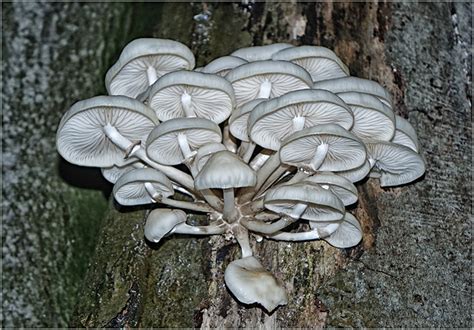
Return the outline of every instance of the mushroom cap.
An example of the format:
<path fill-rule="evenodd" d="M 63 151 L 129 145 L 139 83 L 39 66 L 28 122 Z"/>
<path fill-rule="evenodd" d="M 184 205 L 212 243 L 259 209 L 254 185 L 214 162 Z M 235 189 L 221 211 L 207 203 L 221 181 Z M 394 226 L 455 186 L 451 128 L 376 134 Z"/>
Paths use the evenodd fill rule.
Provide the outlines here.
<path fill-rule="evenodd" d="M 156 70 L 157 78 L 169 72 L 180 70 L 192 70 L 195 65 L 194 55 L 187 46 L 176 41 L 164 39 L 144 38 L 134 40 L 125 46 L 118 60 L 108 71 L 106 75 L 105 82 L 108 93 L 112 95 L 124 95 L 134 98 L 145 91 L 149 85 L 147 75 L 147 71 L 148 67 L 152 67 Z"/>
<path fill-rule="evenodd" d="M 303 180 L 303 182 L 314 183 L 320 185 L 324 189 L 329 189 L 333 193 L 346 205 L 350 205 L 355 203 L 358 198 L 358 194 L 357 189 L 352 182 L 345 178 L 333 173 L 329 172 L 320 172 L 308 177 Z"/>
<path fill-rule="evenodd" d="M 232 261 L 227 267 L 224 276 L 225 282 L 228 288 L 239 301 L 245 304 L 250 304 L 257 303 L 263 306 L 267 311 L 271 312 L 280 305 L 287 305 L 287 296 L 285 291 L 281 285 L 279 285 L 276 279 L 270 272 L 266 271 L 257 259 L 252 256 Z"/>
<path fill-rule="evenodd" d="M 255 186 L 256 182 L 256 172 L 253 170 L 236 155 L 230 151 L 224 150 L 215 153 L 211 156 L 195 179 L 195 188 L 199 190 L 213 188 L 225 189 L 232 188 Z"/>
<path fill-rule="evenodd" d="M 250 142 L 248 131 L 248 120 L 250 116 L 251 111 L 258 105 L 267 99 L 263 99 L 259 98 L 261 99 L 256 99 L 248 102 L 237 108 L 235 110 L 232 114 L 229 119 L 229 129 L 233 136 L 242 141 Z"/>
<path fill-rule="evenodd" d="M 267 80 L 272 83 L 270 98 L 278 97 L 291 91 L 311 88 L 312 84 L 312 80 L 310 75 L 306 70 L 299 66 L 290 62 L 280 61 L 269 61 L 260 61 L 244 64 L 230 71 L 225 78 L 231 82 L 235 93 L 236 103 L 238 107 L 252 100 L 257 98 L 260 89 L 260 85 Z"/>
<path fill-rule="evenodd" d="M 348 92 L 346 93 L 339 93 L 338 95 L 352 110 L 354 117 L 354 124 L 350 131 L 357 136 L 363 141 L 390 141 L 395 133 L 395 117 L 393 111 L 385 105 L 376 97 L 372 95 L 356 92 Z"/>
<path fill-rule="evenodd" d="M 406 146 L 417 152 L 419 151 L 419 144 L 416 132 L 412 125 L 405 119 L 397 115 L 395 117 L 396 127 L 395 134 L 392 139 L 391 142 L 402 145 Z"/>
<path fill-rule="evenodd" d="M 99 96 L 77 102 L 64 114 L 59 125 L 56 140 L 58 151 L 64 159 L 77 165 L 95 167 L 110 167 L 123 161 L 124 152 L 107 137 L 103 129 L 108 123 L 114 126 L 123 136 L 132 141 L 145 140 L 150 132 L 159 122 L 152 110 L 139 101 L 123 96 Z"/>
<path fill-rule="evenodd" d="M 338 171 L 334 173 L 345 178 L 354 183 L 362 180 L 368 176 L 370 171 L 371 171 L 371 167 L 370 164 L 368 160 L 366 160 L 363 165 L 360 166 L 349 170 L 343 171 Z"/>
<path fill-rule="evenodd" d="M 296 117 L 305 117 L 304 127 L 310 127 L 323 124 L 337 124 L 346 129 L 350 129 L 354 120 L 351 109 L 336 95 L 325 90 L 300 90 L 298 91 L 290 92 L 286 94 L 259 104 L 251 113 L 248 122 L 249 130 L 251 139 L 260 146 L 273 150 L 278 150 L 282 140 L 290 135 L 294 132 L 292 119 Z"/>
<path fill-rule="evenodd" d="M 375 160 L 375 164 L 374 166 L 380 173 L 380 185 L 383 187 L 402 185 L 413 181 L 422 176 L 425 171 L 425 164 L 421 156 L 411 149 L 405 146 L 389 142 L 381 142 L 374 143 L 366 143 L 369 159 Z"/>
<path fill-rule="evenodd" d="M 234 92 L 232 86 L 226 79 L 214 74 L 210 74 L 191 71 L 179 71 L 168 73 L 159 79 L 152 85 L 148 100 L 150 108 L 153 108 L 157 116 L 161 121 L 165 121 L 176 118 L 186 117 L 181 100 L 182 95 L 186 93 L 191 97 L 191 106 L 197 117 L 207 119 L 215 122 L 219 124 L 229 117 L 235 104 Z"/>
<path fill-rule="evenodd" d="M 249 62 L 259 61 L 266 60 L 270 60 L 274 54 L 284 49 L 294 47 L 293 45 L 285 43 L 276 43 L 274 44 L 261 46 L 257 46 L 241 48 L 233 52 L 231 55 L 232 56 L 241 58 Z"/>
<path fill-rule="evenodd" d="M 149 135 L 146 144 L 147 148 L 146 150 L 147 154 L 152 160 L 165 165 L 177 165 L 182 163 L 186 160 L 180 148 L 178 140 L 178 135 L 183 133 L 186 137 L 191 150 L 197 150 L 203 145 L 212 142 L 221 142 L 222 138 L 221 130 L 217 124 L 209 120 L 201 118 L 175 118 L 162 123 L 155 128 Z"/>
<path fill-rule="evenodd" d="M 152 242 L 157 243 L 164 237 L 172 233 L 174 229 L 177 225 L 186 221 L 186 214 L 183 210 L 171 209 L 159 208 L 151 211 L 147 218 L 144 230 L 144 234 L 147 240 Z"/>
<path fill-rule="evenodd" d="M 281 145 L 280 152 L 280 158 L 283 163 L 298 167 L 309 165 L 317 150 L 317 146 L 324 144 L 329 145 L 326 157 L 317 171 L 343 171 L 355 168 L 361 166 L 366 160 L 366 150 L 364 145 L 357 137 L 338 125 L 332 124 L 325 124 L 308 128 L 294 133 L 284 140 Z"/>
<path fill-rule="evenodd" d="M 118 203 L 122 205 L 141 205 L 155 202 L 147 190 L 145 184 L 147 183 L 151 184 L 152 188 L 164 197 L 168 197 L 174 195 L 174 190 L 171 181 L 162 173 L 156 169 L 148 168 L 138 168 L 130 171 L 121 176 L 114 185 L 113 194 Z"/>
<path fill-rule="evenodd" d="M 246 60 L 239 57 L 233 56 L 223 56 L 212 61 L 202 68 L 201 72 L 206 73 L 213 73 L 223 77 L 231 70 L 240 65 L 248 63 Z"/>
<path fill-rule="evenodd" d="M 101 168 L 101 172 L 104 178 L 111 183 L 115 184 L 118 179 L 124 174 L 132 170 L 137 168 L 141 168 L 145 166 L 137 159 L 131 158 L 132 161 L 133 159 L 133 163 L 129 163 L 125 165 L 121 166 L 115 165 L 111 167 Z"/>
<path fill-rule="evenodd" d="M 350 74 L 349 70 L 346 66 L 333 51 L 327 48 L 319 46 L 298 46 L 300 47 L 287 48 L 275 53 L 272 57 L 273 60 L 279 60 L 290 61 L 306 69 L 311 74 L 313 81 L 318 81 L 343 77 L 349 76 Z"/>
<path fill-rule="evenodd" d="M 271 189 L 264 195 L 264 207 L 279 214 L 284 214 L 296 218 L 294 214 L 294 209 L 297 204 L 305 204 L 308 206 L 299 218 L 315 221 L 334 221 L 342 219 L 345 212 L 344 204 L 334 193 L 317 185 L 304 183 L 279 186 Z"/>
<path fill-rule="evenodd" d="M 324 238 L 324 240 L 333 246 L 337 248 L 349 248 L 357 245 L 362 239 L 362 229 L 357 219 L 350 213 L 346 212 L 343 220 L 336 231 L 328 237 Z M 314 229 L 322 229 L 328 225 L 332 222 L 310 222 L 310 227 Z"/>
<path fill-rule="evenodd" d="M 318 89 L 325 89 L 337 94 L 341 93 L 352 92 L 357 92 L 372 95 L 378 98 L 383 103 L 391 109 L 392 109 L 392 102 L 391 97 L 387 90 L 378 83 L 374 81 L 366 79 L 354 77 L 342 77 L 344 78 L 339 78 L 321 81 L 314 83 L 313 88 Z"/>
<path fill-rule="evenodd" d="M 223 144 L 219 143 L 207 143 L 199 148 L 194 158 L 194 163 L 198 172 L 200 172 L 211 156 L 215 153 L 219 151 L 222 151 L 227 150 L 225 146 Z"/>

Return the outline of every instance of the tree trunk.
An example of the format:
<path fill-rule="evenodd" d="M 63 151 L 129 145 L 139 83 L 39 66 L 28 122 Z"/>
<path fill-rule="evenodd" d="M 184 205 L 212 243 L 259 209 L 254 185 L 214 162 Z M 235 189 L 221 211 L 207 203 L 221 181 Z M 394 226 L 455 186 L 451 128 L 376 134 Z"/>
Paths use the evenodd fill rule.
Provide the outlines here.
<path fill-rule="evenodd" d="M 156 246 L 148 246 L 143 240 L 143 228 L 146 211 L 117 210 L 115 205 L 110 207 L 72 324 L 76 326 L 101 327 L 313 327 L 332 326 L 367 327 L 469 327 L 470 321 L 471 284 L 470 279 L 470 173 L 471 159 L 470 90 L 471 4 L 467 3 L 296 3 L 278 3 L 268 2 L 245 5 L 226 3 L 163 4 L 158 11 L 153 3 L 146 6 L 156 19 L 155 36 L 175 39 L 188 44 L 196 55 L 200 65 L 243 46 L 282 42 L 323 45 L 334 50 L 349 67 L 353 75 L 378 81 L 390 91 L 394 99 L 396 113 L 408 118 L 418 133 L 427 168 L 424 178 L 413 184 L 398 188 L 380 189 L 377 180 L 371 179 L 359 185 L 359 203 L 353 210 L 364 230 L 364 241 L 354 249 L 338 250 L 322 242 L 301 243 L 253 242 L 254 250 L 264 265 L 283 282 L 289 295 L 289 303 L 269 315 L 254 306 L 242 306 L 231 297 L 224 284 L 223 275 L 226 265 L 238 255 L 236 244 L 219 237 L 208 239 L 173 236 Z"/>

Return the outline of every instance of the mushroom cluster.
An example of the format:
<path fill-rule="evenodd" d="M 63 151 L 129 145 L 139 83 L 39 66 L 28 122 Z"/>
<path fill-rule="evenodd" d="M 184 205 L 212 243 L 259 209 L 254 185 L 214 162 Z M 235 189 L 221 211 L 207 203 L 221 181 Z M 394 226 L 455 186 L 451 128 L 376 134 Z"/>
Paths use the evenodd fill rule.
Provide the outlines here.
<path fill-rule="evenodd" d="M 225 283 L 234 296 L 244 304 L 258 303 L 268 311 L 287 303 L 287 294 L 275 277 L 263 267 L 252 251 L 250 237 L 259 241 L 264 238 L 281 241 L 324 240 L 337 248 L 348 248 L 357 245 L 363 236 L 357 219 L 345 209 L 357 202 L 358 194 L 354 184 L 368 176 L 378 178 L 382 187 L 403 185 L 421 177 L 425 170 L 415 131 L 408 121 L 394 114 L 389 93 L 376 82 L 349 76 L 348 69 L 332 50 L 317 46 L 294 46 L 282 43 L 258 47 L 243 48 L 194 70 L 195 58 L 186 46 L 176 41 L 157 39 L 136 39 L 124 48 L 118 60 L 107 73 L 105 83 L 109 94 L 77 102 L 64 115 L 59 125 L 57 136 L 57 150 L 68 161 L 77 165 L 100 167 L 105 178 L 114 184 L 113 196 L 121 205 L 159 204 L 148 215 L 143 235 L 152 243 L 172 234 L 223 235 L 237 241 L 241 248 L 241 258 L 230 263 L 224 273 Z M 206 214 L 209 221 L 204 225 L 194 225 L 187 221 L 192 214 Z"/>

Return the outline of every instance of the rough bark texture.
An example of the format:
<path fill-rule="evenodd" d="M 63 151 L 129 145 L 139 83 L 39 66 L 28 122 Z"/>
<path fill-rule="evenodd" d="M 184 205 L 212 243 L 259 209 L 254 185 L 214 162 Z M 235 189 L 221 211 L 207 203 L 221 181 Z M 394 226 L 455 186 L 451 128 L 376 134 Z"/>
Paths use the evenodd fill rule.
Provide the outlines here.
<path fill-rule="evenodd" d="M 256 253 L 262 261 L 285 285 L 290 297 L 289 304 L 268 315 L 257 307 L 239 305 L 226 290 L 223 280 L 224 267 L 239 254 L 236 244 L 219 237 L 200 239 L 189 237 L 171 237 L 157 246 L 148 246 L 142 238 L 146 210 L 119 209 L 113 203 L 100 231 L 99 240 L 72 323 L 76 326 L 205 327 L 261 327 L 380 326 L 469 327 L 471 323 L 471 234 L 470 230 L 471 106 L 471 3 L 422 4 L 418 3 L 258 3 L 248 6 L 226 3 L 214 4 L 145 4 L 144 20 L 153 19 L 156 24 L 154 36 L 180 40 L 191 47 L 200 65 L 240 47 L 282 41 L 298 44 L 318 44 L 334 49 L 355 76 L 376 80 L 388 88 L 394 98 L 396 112 L 409 120 L 417 130 L 427 166 L 426 177 L 411 185 L 392 189 L 380 189 L 377 181 L 370 180 L 359 186 L 360 202 L 353 211 L 364 228 L 364 240 L 357 248 L 342 251 L 320 242 L 291 244 L 270 242 L 254 243 Z M 87 89 L 73 94 L 75 99 L 88 98 Z M 101 77 L 91 70 L 87 78 Z M 91 54 L 86 65 L 98 59 Z M 203 14 L 206 10 L 212 15 L 207 20 Z"/>
<path fill-rule="evenodd" d="M 115 54 L 134 33 L 130 23 L 135 12 L 129 4 L 99 4 L 16 2 L 2 4 L 2 108 L 2 279 L 2 327 L 15 327 L 66 326 L 72 310 L 97 238 L 100 223 L 107 206 L 106 199 L 98 189 L 104 184 L 97 169 L 90 170 L 70 165 L 58 157 L 55 145 L 56 128 L 62 115 L 73 102 L 105 92 L 103 77 Z"/>

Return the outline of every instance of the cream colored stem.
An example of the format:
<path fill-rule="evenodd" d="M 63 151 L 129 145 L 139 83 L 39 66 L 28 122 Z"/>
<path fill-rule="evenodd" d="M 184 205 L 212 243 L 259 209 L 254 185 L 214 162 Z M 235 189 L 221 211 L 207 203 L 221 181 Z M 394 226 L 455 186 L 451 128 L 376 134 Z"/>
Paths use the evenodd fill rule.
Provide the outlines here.
<path fill-rule="evenodd" d="M 321 229 L 316 229 L 306 232 L 293 233 L 287 232 L 280 232 L 266 237 L 273 240 L 286 241 L 304 241 L 322 239 L 329 237 L 332 234 L 339 228 L 339 224 L 331 224 Z"/>
<path fill-rule="evenodd" d="M 241 248 L 242 254 L 242 258 L 248 257 L 254 255 L 250 246 L 248 230 L 242 226 L 240 225 L 235 225 L 232 229 L 232 231 L 235 237 Z"/>
<path fill-rule="evenodd" d="M 148 193 L 156 202 L 168 205 L 173 207 L 186 209 L 195 211 L 200 212 L 210 213 L 216 211 L 210 207 L 206 204 L 202 203 L 196 203 L 183 201 L 179 201 L 171 199 L 164 197 L 155 189 L 151 183 L 147 182 L 143 184 Z"/>
<path fill-rule="evenodd" d="M 300 182 L 301 181 L 308 177 L 310 174 L 302 170 L 299 170 L 290 180 L 285 183 L 285 185 L 289 185 Z"/>
<path fill-rule="evenodd" d="M 269 223 L 265 223 L 261 221 L 250 220 L 244 219 L 246 218 L 241 219 L 240 223 L 245 227 L 250 230 L 256 232 L 269 235 L 273 234 L 285 228 L 297 220 L 290 217 L 283 217 L 283 218 L 270 224 Z"/>
<path fill-rule="evenodd" d="M 182 153 L 185 159 L 185 160 L 189 160 L 193 155 L 193 153 L 190 148 L 189 145 L 186 135 L 182 133 L 178 133 L 177 137 L 179 146 Z"/>
<path fill-rule="evenodd" d="M 193 109 L 192 108 L 192 97 L 188 94 L 185 91 L 184 93 L 181 97 L 181 104 L 186 117 L 196 117 L 196 115 Z"/>
<path fill-rule="evenodd" d="M 272 88 L 272 84 L 269 80 L 265 80 L 260 86 L 259 93 L 257 97 L 258 98 L 262 98 L 267 99 L 270 97 Z"/>
<path fill-rule="evenodd" d="M 304 213 L 308 206 L 306 206 L 308 205 L 303 203 L 299 203 L 295 205 L 290 214 L 290 218 L 291 217 L 295 219 L 299 219 L 303 213 Z"/>
<path fill-rule="evenodd" d="M 252 142 L 242 142 L 242 143 L 239 148 L 239 154 L 242 159 L 245 163 L 248 163 L 250 160 L 252 156 L 256 146 L 256 144 Z"/>
<path fill-rule="evenodd" d="M 301 116 L 297 116 L 293 118 L 292 122 L 293 126 L 293 130 L 294 132 L 299 131 L 303 129 L 305 124 L 305 117 Z"/>
<path fill-rule="evenodd" d="M 237 144 L 234 142 L 230 133 L 229 127 L 230 126 L 226 125 L 223 130 L 223 143 L 224 145 L 227 149 L 228 150 L 234 153 L 238 152 L 237 151 Z"/>
<path fill-rule="evenodd" d="M 311 161 L 310 166 L 314 171 L 317 171 L 320 167 L 324 161 L 327 154 L 329 148 L 328 144 L 322 143 L 324 144 L 319 145 L 317 148 L 316 152 Z"/>
<path fill-rule="evenodd" d="M 207 226 L 192 226 L 185 223 L 180 223 L 174 228 L 173 233 L 181 234 L 200 235 L 217 235 L 224 234 L 227 228 L 227 227 L 223 221 L 219 224 L 211 224 Z"/>
<path fill-rule="evenodd" d="M 277 181 L 281 179 L 282 177 L 286 176 L 291 173 L 289 170 L 291 167 L 287 165 L 283 164 L 279 166 L 265 182 L 261 189 L 258 191 L 257 196 L 259 196 L 269 188 Z"/>
<path fill-rule="evenodd" d="M 157 75 L 156 69 L 153 67 L 149 66 L 147 69 L 146 73 L 147 75 L 148 85 L 150 86 L 155 83 L 158 78 Z"/>
<path fill-rule="evenodd" d="M 235 203 L 234 188 L 226 188 L 228 189 L 223 189 L 224 205 L 224 209 L 223 213 L 224 219 L 231 223 L 235 221 L 236 212 Z"/>

